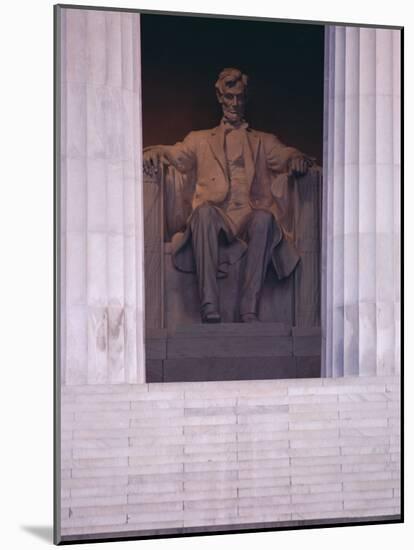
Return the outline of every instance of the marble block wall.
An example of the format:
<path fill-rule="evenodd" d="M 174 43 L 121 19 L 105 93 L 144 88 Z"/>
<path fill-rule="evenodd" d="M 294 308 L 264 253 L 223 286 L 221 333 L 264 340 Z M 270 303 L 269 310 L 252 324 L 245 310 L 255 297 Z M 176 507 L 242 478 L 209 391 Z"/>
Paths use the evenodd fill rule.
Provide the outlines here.
<path fill-rule="evenodd" d="M 398 377 L 375 376 L 292 380 L 65 386 L 62 396 L 61 536 L 67 540 L 83 536 L 140 535 L 157 532 L 182 532 L 186 529 L 226 529 L 299 524 L 312 520 L 356 521 L 371 518 L 381 519 L 398 518 L 400 511 L 400 387 Z"/>
<path fill-rule="evenodd" d="M 401 35 L 400 30 L 330 26 L 326 30 L 325 53 L 324 174 L 323 215 L 322 282 L 323 366 L 325 376 L 389 374 L 400 371 L 400 163 L 401 159 L 400 140 L 400 95 Z"/>

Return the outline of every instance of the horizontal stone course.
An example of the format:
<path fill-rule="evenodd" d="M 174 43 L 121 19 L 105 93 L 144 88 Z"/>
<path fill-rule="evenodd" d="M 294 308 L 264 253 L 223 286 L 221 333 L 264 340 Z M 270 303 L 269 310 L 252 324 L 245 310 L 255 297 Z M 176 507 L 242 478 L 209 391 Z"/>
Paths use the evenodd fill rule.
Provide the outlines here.
<path fill-rule="evenodd" d="M 231 382 L 71 386 L 62 388 L 62 474 L 61 479 L 62 535 L 89 533 L 122 532 L 169 528 L 228 525 L 313 519 L 365 517 L 399 514 L 400 500 L 400 468 L 399 381 L 391 377 L 320 379 Z"/>

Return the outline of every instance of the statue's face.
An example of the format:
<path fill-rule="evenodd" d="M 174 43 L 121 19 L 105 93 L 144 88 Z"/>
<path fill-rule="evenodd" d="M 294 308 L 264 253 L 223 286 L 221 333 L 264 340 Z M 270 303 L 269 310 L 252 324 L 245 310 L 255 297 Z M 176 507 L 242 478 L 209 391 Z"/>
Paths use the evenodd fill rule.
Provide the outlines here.
<path fill-rule="evenodd" d="M 231 122 L 238 122 L 244 118 L 246 100 L 246 96 L 244 84 L 242 82 L 238 82 L 234 87 L 230 88 L 223 94 L 218 95 L 218 100 L 221 104 L 224 117 Z"/>

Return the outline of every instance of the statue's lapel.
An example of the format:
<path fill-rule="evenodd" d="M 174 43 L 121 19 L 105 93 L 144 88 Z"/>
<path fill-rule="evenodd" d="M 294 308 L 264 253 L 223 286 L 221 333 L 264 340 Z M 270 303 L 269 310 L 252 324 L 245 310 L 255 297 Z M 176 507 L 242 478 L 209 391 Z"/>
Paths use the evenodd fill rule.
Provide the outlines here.
<path fill-rule="evenodd" d="M 225 159 L 224 142 L 224 132 L 222 127 L 218 126 L 212 130 L 208 140 L 210 146 L 212 150 L 214 156 L 220 165 L 227 180 L 228 179 L 226 157 Z"/>
<path fill-rule="evenodd" d="M 257 158 L 260 143 L 260 139 L 258 134 L 253 130 L 248 129 L 246 133 L 247 137 L 247 150 L 245 154 L 245 165 L 246 175 L 249 187 L 251 186 L 255 173 L 256 160 Z"/>

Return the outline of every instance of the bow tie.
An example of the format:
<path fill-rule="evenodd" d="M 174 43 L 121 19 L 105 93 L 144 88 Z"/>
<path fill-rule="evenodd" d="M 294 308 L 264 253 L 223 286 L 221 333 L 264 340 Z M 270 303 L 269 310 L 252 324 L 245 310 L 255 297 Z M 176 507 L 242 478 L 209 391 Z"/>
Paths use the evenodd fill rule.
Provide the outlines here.
<path fill-rule="evenodd" d="M 240 123 L 234 124 L 224 119 L 222 119 L 221 123 L 223 127 L 226 132 L 230 132 L 234 130 L 242 129 L 246 129 L 250 126 L 249 125 L 246 121 L 241 121 Z"/>

